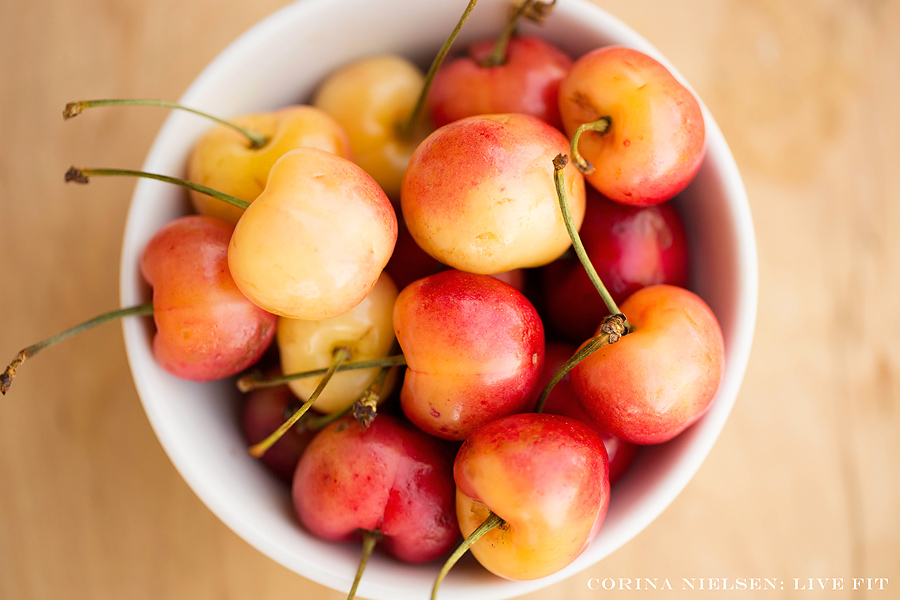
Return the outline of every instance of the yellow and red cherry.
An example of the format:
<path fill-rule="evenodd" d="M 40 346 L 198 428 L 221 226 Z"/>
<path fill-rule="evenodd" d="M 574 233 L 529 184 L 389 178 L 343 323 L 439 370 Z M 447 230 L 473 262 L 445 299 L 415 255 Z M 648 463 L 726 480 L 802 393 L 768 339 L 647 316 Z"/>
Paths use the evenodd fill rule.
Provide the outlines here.
<path fill-rule="evenodd" d="M 598 191 L 614 201 L 640 206 L 656 204 L 671 198 L 685 188 L 699 170 L 705 151 L 705 130 L 703 114 L 696 97 L 659 62 L 639 51 L 619 46 L 606 46 L 590 52 L 577 59 L 559 89 L 559 106 L 566 133 L 573 137 L 572 158 L 586 173 L 585 178 Z M 588 129 L 581 135 L 578 128 L 587 125 Z M 580 161 L 581 156 L 591 167 Z"/>
<path fill-rule="evenodd" d="M 402 408 L 409 420 L 429 434 L 446 439 L 462 440 L 483 424 L 497 418 L 526 410 L 544 360 L 544 332 L 542 323 L 532 304 L 513 287 L 493 277 L 449 270 L 414 282 L 401 291 L 396 302 L 393 321 L 396 336 L 406 360 L 407 368 L 400 395 Z"/>
<path fill-rule="evenodd" d="M 678 213 L 669 202 L 647 207 L 635 207 L 613 202 L 589 188 L 584 219 L 579 233 L 587 255 L 615 302 L 620 303 L 637 290 L 645 286 L 663 283 L 687 287 L 689 274 L 689 253 L 685 229 Z M 578 343 L 592 336 L 602 318 L 608 314 L 605 305 L 598 301 L 596 290 L 576 257 L 569 254 L 542 269 L 542 288 L 546 313 L 545 321 L 548 326 L 571 342 Z"/>
<path fill-rule="evenodd" d="M 393 251 L 397 236 L 397 219 L 389 200 L 374 180 L 354 163 L 327 152 L 303 147 L 284 154 L 271 169 L 265 190 L 246 210 L 235 228 L 228 250 L 228 265 L 238 287 L 253 302 L 267 311 L 289 318 L 311 320 L 331 318 L 349 311 L 366 297 L 375 285 Z"/>
<path fill-rule="evenodd" d="M 475 273 L 490 274 L 521 268 L 536 267 L 552 262 L 570 246 L 570 240 L 559 210 L 554 184 L 552 159 L 568 150 L 569 142 L 559 131 L 536 117 L 518 114 L 498 114 L 471 117 L 451 123 L 435 131 L 415 151 L 404 177 L 401 198 L 403 216 L 411 234 L 422 249 L 441 262 L 454 268 Z M 582 175 L 573 167 L 565 170 L 564 179 L 575 227 L 580 226 L 584 211 L 584 183 Z"/>
<path fill-rule="evenodd" d="M 363 554 L 358 573 L 349 597 L 353 598 L 366 561 L 376 545 L 385 552 L 403 562 L 420 563 L 431 561 L 446 555 L 460 537 L 454 506 L 454 488 L 450 450 L 440 442 L 401 420 L 382 413 L 365 429 L 351 418 L 346 417 L 326 427 L 314 438 L 299 461 L 293 482 L 292 493 L 295 511 L 302 525 L 315 536 L 332 541 L 364 540 Z"/>
<path fill-rule="evenodd" d="M 365 361 L 389 356 L 395 342 L 392 321 L 394 306 L 398 291 L 389 275 L 383 272 L 376 285 L 363 301 L 349 311 L 335 317 L 319 320 L 302 320 L 279 317 L 276 337 L 280 356 L 282 373 L 295 373 L 328 367 L 332 362 L 335 352 L 343 347 L 347 353 L 346 362 Z M 336 373 L 314 403 L 316 411 L 328 414 L 343 410 L 360 396 L 378 372 L 379 367 Z M 319 382 L 314 378 L 293 379 L 288 385 L 295 395 L 305 400 L 311 396 Z M 382 397 L 389 395 L 395 377 L 390 377 L 382 392 Z"/>
<path fill-rule="evenodd" d="M 235 284 L 227 266 L 227 250 L 233 226 L 212 217 L 192 215 L 171 221 L 158 231 L 146 246 L 141 259 L 141 273 L 153 289 L 153 314 L 157 329 L 153 342 L 154 355 L 161 365 L 174 375 L 190 380 L 205 381 L 232 376 L 256 363 L 274 339 L 276 317 L 247 300 Z"/>
<path fill-rule="evenodd" d="M 532 115 L 562 130 L 558 101 L 560 84 L 571 68 L 572 59 L 557 47 L 538 37 L 511 37 L 503 59 L 492 60 L 495 44 L 493 40 L 478 41 L 470 46 L 466 55 L 449 62 L 438 72 L 428 97 L 429 112 L 436 128 L 469 116 L 500 113 L 520 113 Z"/>
<path fill-rule="evenodd" d="M 265 136 L 266 143 L 259 147 L 247 143 L 246 138 L 232 128 L 220 125 L 207 132 L 195 145 L 187 163 L 187 177 L 192 181 L 252 203 L 264 190 L 270 169 L 279 157 L 291 150 L 303 147 L 316 148 L 348 159 L 352 158 L 349 139 L 346 131 L 327 113 L 313 106 L 295 105 L 269 112 L 249 114 L 232 119 L 233 123 Z M 218 217 L 235 225 L 244 211 L 201 193 L 190 191 L 191 199 L 196 212 Z"/>
<path fill-rule="evenodd" d="M 613 344 L 601 347 L 581 361 L 571 372 L 572 384 L 586 413 L 611 435 L 636 444 L 656 444 L 670 440 L 694 423 L 707 411 L 718 389 L 724 366 L 724 341 L 718 321 L 708 305 L 697 295 L 680 287 L 662 284 L 643 288 L 631 295 L 620 307 L 631 325 L 631 331 Z"/>
<path fill-rule="evenodd" d="M 606 515 L 610 493 L 607 452 L 599 436 L 585 424 L 564 416 L 532 413 L 522 413 L 490 422 L 469 436 L 458 451 L 454 464 L 454 478 L 457 488 L 456 507 L 461 533 L 470 541 L 473 533 L 484 523 L 492 521 L 498 525 L 481 535 L 469 548 L 477 560 L 487 569 L 498 576 L 514 580 L 531 580 L 547 576 L 567 566 L 583 552 L 596 535 Z"/>
<path fill-rule="evenodd" d="M 317 90 L 312 103 L 337 121 L 347 131 L 355 162 L 376 181 L 390 198 L 399 198 L 401 180 L 412 152 L 434 127 L 425 119 L 416 119 L 409 133 L 400 132 L 400 128 L 409 118 L 423 89 L 425 78 L 421 70 L 407 59 L 396 55 L 381 55 L 365 58 L 347 65 L 332 73 Z"/>

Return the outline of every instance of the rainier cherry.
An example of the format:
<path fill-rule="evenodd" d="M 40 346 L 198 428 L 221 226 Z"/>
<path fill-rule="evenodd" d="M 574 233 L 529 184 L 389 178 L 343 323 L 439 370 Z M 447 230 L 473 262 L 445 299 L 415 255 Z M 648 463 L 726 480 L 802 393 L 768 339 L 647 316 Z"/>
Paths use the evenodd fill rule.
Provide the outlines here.
<path fill-rule="evenodd" d="M 610 495 L 607 454 L 600 437 L 587 426 L 573 419 L 556 415 L 524 413 L 503 418 L 487 424 L 468 437 L 458 452 L 454 465 L 454 477 L 457 488 L 456 510 L 461 530 L 473 554 L 484 567 L 499 576 L 515 580 L 535 579 L 555 573 L 569 564 L 582 553 L 593 539 L 605 517 Z M 449 565 L 439 575 L 436 588 Z"/>
<path fill-rule="evenodd" d="M 509 285 L 493 277 L 450 270 L 420 280 L 408 286 L 398 296 L 394 313 L 394 329 L 408 366 L 401 391 L 401 402 L 404 412 L 411 421 L 428 433 L 447 439 L 464 439 L 481 425 L 494 419 L 525 410 L 544 361 L 544 329 L 537 312 L 526 297 Z"/>
<path fill-rule="evenodd" d="M 578 151 L 594 167 L 592 172 L 585 171 L 588 182 L 610 199 L 623 203 L 644 206 L 668 200 L 684 188 L 698 171 L 704 155 L 705 139 L 704 119 L 697 99 L 659 62 L 635 49 L 607 45 L 578 58 L 561 86 L 559 104 L 566 132 L 573 137 L 581 125 L 593 123 L 595 128 L 585 132 L 579 143 L 573 142 L 572 160 L 579 164 Z"/>
<path fill-rule="evenodd" d="M 298 319 L 324 319 L 343 314 L 361 302 L 374 286 L 393 251 L 397 236 L 397 219 L 390 202 L 372 178 L 350 161 L 317 149 L 304 148 L 291 151 L 282 156 L 271 169 L 265 191 L 248 207 L 235 229 L 228 251 L 228 264 L 235 281 L 243 293 L 259 306 L 278 315 Z"/>
<path fill-rule="evenodd" d="M 517 114 L 497 114 L 471 117 L 448 124 L 434 132 L 415 151 L 404 177 L 401 198 L 403 215 L 412 236 L 423 249 L 438 260 L 460 270 L 485 274 L 544 265 L 558 258 L 571 244 L 558 207 L 554 185 L 552 160 L 558 154 L 568 151 L 569 141 L 556 129 L 535 117 Z M 565 183 L 576 228 L 580 225 L 584 211 L 584 182 L 580 172 L 572 168 L 565 171 Z"/>
<path fill-rule="evenodd" d="M 718 389 L 724 366 L 724 343 L 719 325 L 712 311 L 700 297 L 685 289 L 669 285 L 655 285 L 638 290 L 620 306 L 634 329 L 614 344 L 599 348 L 571 370 L 572 383 L 586 413 L 612 435 L 637 444 L 656 444 L 672 439 L 704 414 Z"/>

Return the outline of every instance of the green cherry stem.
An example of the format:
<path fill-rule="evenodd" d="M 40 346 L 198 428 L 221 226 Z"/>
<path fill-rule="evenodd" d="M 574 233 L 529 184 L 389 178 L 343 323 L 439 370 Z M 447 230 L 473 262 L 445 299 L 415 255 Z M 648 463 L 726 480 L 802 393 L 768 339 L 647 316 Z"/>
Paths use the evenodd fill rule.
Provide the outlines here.
<path fill-rule="evenodd" d="M 364 430 L 368 428 L 374 420 L 377 414 L 377 404 L 381 397 L 381 393 L 384 387 L 390 367 L 382 367 L 373 380 L 356 401 L 350 406 L 355 419 Z"/>
<path fill-rule="evenodd" d="M 524 0 L 512 6 L 511 15 L 506 26 L 497 39 L 491 53 L 480 65 L 486 68 L 491 68 L 505 64 L 507 57 L 507 50 L 510 40 L 516 32 L 518 20 L 524 16 L 541 24 L 557 1 L 551 0 L 547 2 L 542 2 L 538 0 Z"/>
<path fill-rule="evenodd" d="M 361 557 L 355 577 L 351 588 L 349 592 L 347 600 L 352 600 L 354 599 L 368 560 L 372 554 L 377 543 L 381 537 L 381 532 L 377 530 L 363 530 L 363 544 Z"/>
<path fill-rule="evenodd" d="M 294 373 L 268 378 L 259 373 L 252 373 L 238 379 L 237 384 L 240 391 L 245 392 L 264 387 L 273 387 L 287 383 L 294 380 L 326 374 L 327 368 Z M 387 357 L 343 364 L 336 370 L 340 371 L 406 365 L 405 358 L 402 354 Z"/>
<path fill-rule="evenodd" d="M 44 349 L 79 333 L 110 321 L 130 316 L 149 315 L 153 313 L 152 303 L 148 303 L 119 309 L 102 314 L 21 350 L 6 368 L 0 376 L 0 393 L 6 395 L 18 368 L 24 361 L 38 353 Z"/>
<path fill-rule="evenodd" d="M 543 413 L 546 401 L 554 387 L 580 362 L 595 351 L 604 346 L 617 342 L 626 332 L 624 315 L 617 314 L 605 316 L 601 329 L 602 333 L 592 338 L 587 342 L 556 371 L 542 391 L 536 404 L 534 412 Z"/>
<path fill-rule="evenodd" d="M 428 92 L 433 82 L 434 77 L 444 60 L 464 24 L 477 3 L 477 0 L 469 0 L 466 8 L 450 35 L 438 52 L 432 62 L 426 75 L 424 84 L 413 110 L 407 119 L 398 126 L 400 137 L 411 138 L 417 122 L 423 109 Z"/>
<path fill-rule="evenodd" d="M 443 580 L 452 568 L 471 546 L 487 533 L 496 528 L 505 526 L 506 522 L 492 511 L 487 518 L 459 545 L 449 557 L 441 569 L 434 583 L 431 596 L 431 600 L 436 600 L 438 589 Z"/>
<path fill-rule="evenodd" d="M 248 453 L 255 458 L 259 458 L 289 430 L 294 426 L 313 404 L 342 363 L 350 357 L 350 351 L 343 346 L 335 350 L 331 363 L 311 395 L 301 407 L 274 432 L 262 441 L 250 447 Z"/>
<path fill-rule="evenodd" d="M 569 159 L 564 155 L 560 154 L 553 161 L 555 186 L 562 215 L 574 249 L 589 278 L 598 292 L 611 315 L 616 315 L 621 313 L 617 305 L 598 275 L 589 258 L 573 222 L 565 191 L 564 171 Z M 631 329 L 626 320 L 626 329 Z"/>
<path fill-rule="evenodd" d="M 235 197 L 202 185 L 179 178 L 136 170 L 97 168 L 77 168 L 73 166 L 69 168 L 65 175 L 65 181 L 87 184 L 92 176 L 123 176 L 145 178 L 173 184 L 207 195 L 243 210 L 249 207 L 250 203 Z"/>
<path fill-rule="evenodd" d="M 604 134 L 609 128 L 611 124 L 611 117 L 602 117 L 595 121 L 581 124 L 576 130 L 572 138 L 570 152 L 575 165 L 582 174 L 590 174 L 594 172 L 595 168 L 589 161 L 582 156 L 578 150 L 578 144 L 581 136 L 584 131 L 591 131 L 600 134 Z"/>
<path fill-rule="evenodd" d="M 223 119 L 202 111 L 184 106 L 177 103 L 155 99 L 97 99 L 72 102 L 66 104 L 63 114 L 64 119 L 68 120 L 78 115 L 86 109 L 96 107 L 129 105 L 156 106 L 181 110 L 204 117 L 222 125 L 233 129 L 248 138 L 251 149 L 258 149 L 264 147 L 269 141 L 268 137 L 256 132 L 238 125 L 233 122 Z"/>

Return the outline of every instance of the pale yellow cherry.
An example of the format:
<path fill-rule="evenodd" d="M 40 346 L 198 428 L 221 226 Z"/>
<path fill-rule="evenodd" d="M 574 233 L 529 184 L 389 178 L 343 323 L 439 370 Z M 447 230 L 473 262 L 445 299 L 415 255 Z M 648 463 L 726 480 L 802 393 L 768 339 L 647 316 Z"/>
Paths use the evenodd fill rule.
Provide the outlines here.
<path fill-rule="evenodd" d="M 236 226 L 228 249 L 228 265 L 236 284 L 251 301 L 269 312 L 296 319 L 326 319 L 345 313 L 361 302 L 373 288 L 392 253 L 397 237 L 397 218 L 390 201 L 373 179 L 354 163 L 330 153 L 311 148 L 301 148 L 287 152 L 272 167 L 265 190 L 246 210 Z"/>
<path fill-rule="evenodd" d="M 262 147 L 256 148 L 238 130 L 222 125 L 216 126 L 201 138 L 194 148 L 188 162 L 188 179 L 249 202 L 253 201 L 263 192 L 272 165 L 286 152 L 301 147 L 317 148 L 345 158 L 351 159 L 350 141 L 342 126 L 325 112 L 312 106 L 296 105 L 273 111 L 246 115 L 232 119 L 233 123 L 264 136 L 268 140 Z M 244 211 L 200 193 L 191 191 L 191 200 L 197 212 L 236 224 Z"/>
<path fill-rule="evenodd" d="M 376 285 L 364 300 L 350 311 L 339 316 L 322 320 L 305 320 L 278 318 L 277 339 L 283 373 L 298 373 L 329 367 L 338 348 L 346 348 L 349 353 L 346 363 L 382 358 L 390 355 L 395 339 L 392 321 L 393 310 L 398 291 L 389 275 L 383 272 Z M 371 369 L 348 370 L 335 373 L 315 402 L 315 409 L 320 412 L 331 413 L 344 409 L 361 395 L 380 370 L 376 367 Z M 308 399 L 317 386 L 319 378 L 311 377 L 289 381 L 290 388 L 301 399 Z M 388 395 L 394 378 L 390 376 L 380 396 Z"/>
<path fill-rule="evenodd" d="M 381 55 L 364 59 L 347 65 L 337 70 L 323 82 L 314 97 L 313 104 L 333 116 L 348 132 L 355 162 L 374 178 L 393 201 L 398 199 L 403 175 L 412 153 L 421 140 L 433 129 L 425 117 L 418 119 L 410 132 L 401 131 L 412 114 L 424 85 L 424 76 L 416 66 L 403 57 L 392 55 Z"/>

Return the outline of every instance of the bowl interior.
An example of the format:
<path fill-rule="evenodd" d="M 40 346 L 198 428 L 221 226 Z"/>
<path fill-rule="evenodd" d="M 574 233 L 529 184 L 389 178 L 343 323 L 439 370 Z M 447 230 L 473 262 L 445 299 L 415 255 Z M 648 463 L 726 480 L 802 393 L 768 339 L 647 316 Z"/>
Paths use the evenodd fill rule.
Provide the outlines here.
<path fill-rule="evenodd" d="M 692 286 L 710 305 L 720 321 L 726 345 L 726 368 L 722 385 L 710 410 L 698 423 L 670 443 L 644 449 L 632 470 L 613 490 L 609 513 L 597 539 L 579 559 L 558 573 L 538 581 L 510 582 L 491 576 L 470 559 L 461 560 L 443 584 L 441 598 L 496 599 L 521 595 L 584 570 L 638 534 L 671 502 L 697 470 L 718 435 L 733 405 L 747 361 L 756 315 L 757 273 L 755 240 L 746 195 L 735 163 L 718 127 L 704 107 L 707 129 L 707 157 L 696 179 L 676 201 L 687 225 L 693 259 Z M 297 523 L 285 488 L 247 455 L 236 415 L 239 398 L 232 381 L 198 384 L 176 379 L 159 367 L 152 356 L 152 323 L 129 319 L 123 325 L 127 351 L 136 386 L 152 426 L 173 463 L 201 500 L 225 523 L 256 548 L 291 570 L 324 585 L 347 592 L 355 573 L 360 550 L 357 544 L 332 544 L 311 537 Z M 414 0 L 384 0 L 377 3 L 354 0 L 300 0 L 259 23 L 225 50 L 198 78 L 180 101 L 225 117 L 306 101 L 319 82 L 337 67 L 353 59 L 379 53 L 401 53 L 425 67 L 462 12 L 465 2 L 421 2 Z M 126 227 L 121 264 L 121 298 L 124 306 L 149 300 L 150 291 L 140 277 L 139 260 L 144 246 L 161 225 L 189 211 L 185 195 L 179 188 L 144 179 L 138 183 Z M 670 64 L 639 35 L 586 0 L 564 0 L 542 28 L 525 25 L 525 32 L 537 32 L 576 57 L 597 46 L 614 43 L 634 47 Z M 438 565 L 411 566 L 377 555 L 370 561 L 358 595 L 375 600 L 399 600 L 428 597 Z M 157 137 L 143 169 L 171 175 L 183 175 L 186 159 L 196 139 L 210 127 L 204 119 L 174 111 Z M 471 41 L 496 35 L 506 18 L 507 0 L 481 0 L 464 27 L 455 50 Z"/>

